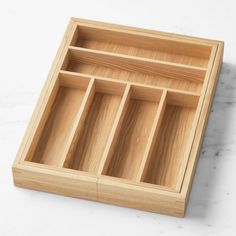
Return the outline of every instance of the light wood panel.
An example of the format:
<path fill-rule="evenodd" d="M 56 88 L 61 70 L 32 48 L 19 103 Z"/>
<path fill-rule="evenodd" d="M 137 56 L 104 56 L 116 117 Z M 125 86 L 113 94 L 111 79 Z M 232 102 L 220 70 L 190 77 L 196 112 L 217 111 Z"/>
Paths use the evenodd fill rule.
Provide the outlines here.
<path fill-rule="evenodd" d="M 140 90 L 148 88 L 150 92 L 149 94 L 144 94 L 146 95 L 141 97 L 141 93 L 138 93 L 141 100 L 146 100 L 146 99 L 150 100 L 156 99 L 156 90 L 166 90 L 173 93 L 174 94 L 177 94 L 181 95 L 177 97 L 174 95 L 174 98 L 173 103 L 175 99 L 176 101 L 177 99 L 177 104 L 179 99 L 181 100 L 185 100 L 187 104 L 186 96 L 184 95 L 191 95 L 193 96 L 190 101 L 189 104 L 196 104 L 194 101 L 193 97 L 198 97 L 202 94 L 199 92 L 194 92 L 182 90 L 181 89 L 167 88 L 161 86 L 151 85 L 143 83 L 139 83 L 131 81 L 126 81 L 118 80 L 113 78 L 100 76 L 96 76 L 96 79 L 104 82 L 104 85 L 109 83 L 112 82 L 116 82 L 118 87 L 119 83 L 121 86 L 126 85 L 130 85 L 134 87 L 138 86 Z M 89 74 L 85 73 L 74 72 L 62 70 L 60 70 L 60 74 L 64 77 L 68 77 L 69 78 L 76 83 L 77 79 L 77 78 L 81 78 L 81 77 L 89 79 L 92 77 L 94 77 Z M 115 89 L 114 92 L 116 91 Z"/>
<path fill-rule="evenodd" d="M 162 122 L 164 115 L 167 103 L 167 92 L 165 89 L 162 93 L 158 107 L 157 111 L 156 112 L 152 126 L 150 130 L 150 133 L 145 150 L 136 178 L 136 181 L 140 181 L 143 179 L 142 176 L 145 176 L 147 171 L 148 165 L 149 162 L 155 146 L 156 144 L 156 142 L 155 142 L 162 124 Z"/>

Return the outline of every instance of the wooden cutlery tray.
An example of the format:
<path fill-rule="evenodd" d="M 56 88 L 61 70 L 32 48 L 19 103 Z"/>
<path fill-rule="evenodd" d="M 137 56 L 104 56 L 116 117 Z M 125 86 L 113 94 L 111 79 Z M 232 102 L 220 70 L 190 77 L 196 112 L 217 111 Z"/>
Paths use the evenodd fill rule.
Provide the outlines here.
<path fill-rule="evenodd" d="M 223 42 L 190 37 L 72 18 L 69 24 L 55 60 L 13 165 L 14 185 L 28 188 L 114 204 L 177 216 L 184 216 L 202 140 L 222 60 L 223 50 Z"/>

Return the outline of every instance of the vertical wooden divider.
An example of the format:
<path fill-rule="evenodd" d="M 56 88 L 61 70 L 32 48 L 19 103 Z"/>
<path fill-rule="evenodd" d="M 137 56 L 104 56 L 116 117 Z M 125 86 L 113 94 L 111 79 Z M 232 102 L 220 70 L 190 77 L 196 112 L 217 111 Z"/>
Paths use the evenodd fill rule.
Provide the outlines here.
<path fill-rule="evenodd" d="M 119 134 L 119 130 L 121 127 L 122 122 L 127 110 L 131 94 L 131 85 L 129 84 L 127 84 L 121 102 L 113 125 L 106 145 L 101 160 L 98 170 L 98 175 L 101 175 L 103 171 L 107 169 L 117 140 Z"/>
<path fill-rule="evenodd" d="M 81 106 L 79 110 L 76 118 L 70 135 L 67 142 L 64 154 L 65 157 L 63 163 L 61 163 L 61 167 L 67 167 L 71 160 L 70 159 L 73 153 L 77 141 L 79 137 L 80 131 L 81 130 L 88 111 L 94 95 L 95 93 L 95 80 L 96 79 L 92 78 L 91 79 L 85 93 Z"/>
<path fill-rule="evenodd" d="M 144 177 L 148 166 L 148 163 L 152 153 L 155 143 L 157 137 L 160 129 L 166 106 L 167 102 L 167 90 L 163 90 L 156 114 L 154 119 L 150 134 L 148 140 L 147 144 L 142 161 L 141 162 L 137 175 L 135 180 L 138 182 L 142 181 L 143 175 Z"/>

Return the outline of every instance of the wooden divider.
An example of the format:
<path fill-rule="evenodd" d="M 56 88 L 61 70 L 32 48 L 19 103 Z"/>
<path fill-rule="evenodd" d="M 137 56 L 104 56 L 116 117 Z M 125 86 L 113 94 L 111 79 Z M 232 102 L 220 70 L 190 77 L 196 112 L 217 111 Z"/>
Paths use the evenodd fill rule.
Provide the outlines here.
<path fill-rule="evenodd" d="M 76 78 L 81 77 L 89 79 L 93 77 L 99 80 L 110 82 L 114 82 L 124 84 L 129 84 L 132 86 L 136 86 L 143 87 L 144 89 L 146 88 L 162 90 L 166 90 L 170 92 L 186 95 L 190 95 L 194 97 L 194 96 L 199 97 L 201 94 L 197 92 L 186 91 L 181 89 L 168 88 L 161 86 L 151 85 L 147 84 L 143 84 L 136 82 L 130 81 L 126 81 L 118 80 L 113 78 L 100 76 L 93 76 L 90 74 L 75 72 L 64 70 L 60 70 L 60 75 L 67 78 L 67 77 L 71 80 L 76 82 Z"/>
<path fill-rule="evenodd" d="M 118 142 L 117 141 L 119 129 L 121 128 L 121 125 L 124 118 L 124 113 L 125 115 L 128 105 L 128 103 L 130 99 L 131 92 L 130 87 L 131 87 L 130 84 L 127 84 L 126 87 L 124 94 L 121 101 L 120 106 L 118 110 L 109 136 L 108 141 L 104 150 L 104 152 L 99 166 L 98 173 L 100 176 L 102 173 L 102 172 L 107 170 L 109 162 L 111 158 L 114 147 L 114 143 Z"/>
<path fill-rule="evenodd" d="M 65 158 L 62 164 L 62 167 L 68 167 L 69 163 L 71 162 L 71 158 L 73 153 L 76 146 L 76 143 L 79 137 L 79 135 L 81 130 L 87 114 L 95 92 L 95 85 L 94 78 L 91 79 L 82 103 L 77 115 L 76 121 L 73 128 L 71 132 L 70 138 L 69 138 L 67 143 L 67 147 L 64 154 Z"/>

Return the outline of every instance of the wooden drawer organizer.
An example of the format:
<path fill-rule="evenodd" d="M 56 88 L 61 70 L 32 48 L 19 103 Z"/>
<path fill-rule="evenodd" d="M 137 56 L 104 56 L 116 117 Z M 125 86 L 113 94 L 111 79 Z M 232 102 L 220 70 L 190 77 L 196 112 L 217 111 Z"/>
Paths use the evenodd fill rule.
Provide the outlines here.
<path fill-rule="evenodd" d="M 184 215 L 202 140 L 222 60 L 223 50 L 223 42 L 177 35 L 72 18 L 70 22 L 22 143 L 13 166 L 14 185 L 45 191 L 151 211 L 177 216 Z"/>

